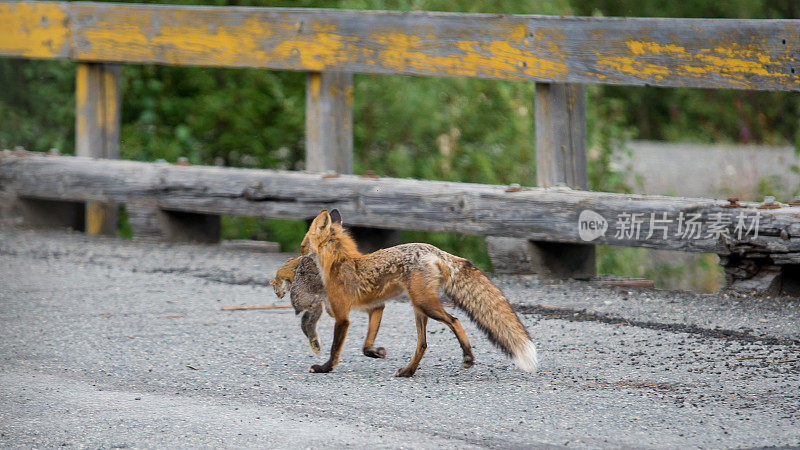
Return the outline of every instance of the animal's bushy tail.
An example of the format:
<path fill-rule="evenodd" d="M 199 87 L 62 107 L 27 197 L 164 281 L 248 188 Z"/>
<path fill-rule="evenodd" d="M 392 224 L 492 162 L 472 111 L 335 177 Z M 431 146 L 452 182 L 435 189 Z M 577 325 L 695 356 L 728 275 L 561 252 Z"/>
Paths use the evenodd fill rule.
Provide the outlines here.
<path fill-rule="evenodd" d="M 480 329 L 486 333 L 489 339 L 511 358 L 518 367 L 529 372 L 535 371 L 538 365 L 537 351 L 525 328 L 498 287 L 493 284 L 478 268 L 465 259 L 453 257 L 450 274 L 444 285 L 444 291 L 454 301 L 457 306 L 464 310 Z"/>

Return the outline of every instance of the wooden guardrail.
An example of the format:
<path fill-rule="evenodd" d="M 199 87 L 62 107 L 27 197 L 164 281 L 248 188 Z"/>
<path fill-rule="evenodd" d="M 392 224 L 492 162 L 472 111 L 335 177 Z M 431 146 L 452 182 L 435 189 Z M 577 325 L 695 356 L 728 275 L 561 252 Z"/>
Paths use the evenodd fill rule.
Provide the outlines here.
<path fill-rule="evenodd" d="M 313 218 L 321 209 L 340 208 L 349 226 L 396 228 L 497 236 L 542 242 L 580 244 L 592 243 L 718 254 L 730 263 L 730 275 L 745 281 L 766 265 L 772 273 L 781 269 L 775 265 L 795 266 L 792 276 L 800 276 L 800 206 L 743 203 L 734 205 L 718 200 L 591 192 L 560 188 L 517 188 L 477 184 L 319 174 L 269 170 L 224 168 L 54 156 L 23 152 L 0 152 L 0 184 L 13 195 L 23 199 L 94 202 L 154 202 L 162 214 L 176 216 L 170 235 L 194 233 L 194 239 L 207 240 L 207 228 L 187 228 L 187 220 L 198 214 L 215 216 L 225 214 L 272 218 Z M 51 205 L 28 204 L 29 213 L 38 214 Z M 554 259 L 564 259 L 557 247 Z"/>
<path fill-rule="evenodd" d="M 269 218 L 312 219 L 323 209 L 339 208 L 349 225 L 523 238 L 537 241 L 605 244 L 728 255 L 742 250 L 800 264 L 800 207 L 776 204 L 774 208 L 759 208 L 759 204 L 742 202 L 731 208 L 729 202 L 720 200 L 582 191 L 565 188 L 511 188 L 497 185 L 309 173 L 288 171 L 191 166 L 118 160 L 98 160 L 80 157 L 52 156 L 29 152 L 0 152 L 0 185 L 8 186 L 17 196 L 44 200 L 118 202 L 154 200 L 162 210 L 187 213 L 224 214 Z M 606 219 L 605 230 L 594 236 L 583 236 L 580 215 L 587 210 L 595 212 L 594 220 Z M 744 229 L 736 229 L 740 214 Z"/>
<path fill-rule="evenodd" d="M 120 112 L 118 63 L 145 63 L 295 70 L 309 72 L 306 93 L 306 166 L 309 171 L 345 173 L 352 172 L 352 73 L 471 77 L 535 82 L 537 181 L 540 186 L 565 186 L 576 189 L 587 189 L 584 83 L 800 91 L 800 20 L 751 20 L 598 18 L 266 8 L 209 7 L 77 2 L 14 1 L 0 3 L 0 56 L 31 58 L 67 58 L 79 61 L 76 91 L 76 148 L 79 156 L 117 158 Z M 162 232 L 166 229 L 193 227 L 212 237 L 219 231 L 219 210 L 206 210 L 198 198 L 189 203 L 193 211 L 181 209 L 165 197 L 101 195 L 80 197 L 75 190 L 64 190 L 86 204 L 86 228 L 91 233 L 113 232 L 116 208 L 107 202 L 126 201 L 136 232 Z M 589 276 L 594 273 L 594 245 L 568 239 L 553 230 L 524 236 L 529 242 L 492 241 L 489 247 L 528 248 L 516 256 L 562 275 Z M 507 229 L 524 221 L 558 221 L 568 200 L 549 191 L 540 195 L 558 199 L 535 220 L 525 210 L 513 210 L 505 226 L 484 228 L 483 234 L 508 235 Z M 741 248 L 737 257 L 724 260 L 732 271 L 742 269 L 742 258 L 756 265 L 745 273 L 751 280 L 775 265 L 770 252 L 757 252 L 749 259 Z M 361 221 L 368 226 L 420 228 L 419 221 L 379 221 L 374 218 Z M 782 260 L 778 273 L 795 270 L 793 256 Z M 658 247 L 690 249 L 667 237 Z M 429 198 L 393 197 L 394 201 L 429 202 Z M 285 175 L 281 183 L 301 183 L 309 180 Z M 21 190 L 19 194 L 48 199 L 43 193 Z M 790 242 L 798 236 L 792 227 L 783 230 Z M 192 216 L 165 215 L 164 210 L 181 211 Z M 57 173 L 45 171 L 37 175 L 58 180 Z M 729 255 L 711 244 L 704 249 Z M 486 221 L 477 221 L 475 226 L 488 226 Z M 220 176 L 213 183 L 224 183 Z"/>
<path fill-rule="evenodd" d="M 797 44 L 800 32 L 797 20 L 747 20 L 553 17 L 540 16 L 263 8 L 212 7 L 74 2 L 10 2 L 0 4 L 0 22 L 8 32 L 0 36 L 0 55 L 21 57 L 70 58 L 80 61 L 247 67 L 321 72 L 325 71 L 467 77 L 589 84 L 593 83 L 685 87 L 784 90 L 800 89 Z"/>

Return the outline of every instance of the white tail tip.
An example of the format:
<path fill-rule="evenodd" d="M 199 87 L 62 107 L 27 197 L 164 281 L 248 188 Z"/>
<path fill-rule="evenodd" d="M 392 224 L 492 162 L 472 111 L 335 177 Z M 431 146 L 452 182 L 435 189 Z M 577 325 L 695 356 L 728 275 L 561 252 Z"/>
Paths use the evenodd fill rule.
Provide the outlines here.
<path fill-rule="evenodd" d="M 537 351 L 533 342 L 528 340 L 522 349 L 514 354 L 513 359 L 514 363 L 522 370 L 528 372 L 535 372 L 539 363 L 537 355 Z"/>

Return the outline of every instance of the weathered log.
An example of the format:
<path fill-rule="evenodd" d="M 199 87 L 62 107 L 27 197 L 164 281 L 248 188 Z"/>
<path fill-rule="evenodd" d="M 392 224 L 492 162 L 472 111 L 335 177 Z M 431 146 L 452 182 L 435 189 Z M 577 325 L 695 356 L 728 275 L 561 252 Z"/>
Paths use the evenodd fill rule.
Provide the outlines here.
<path fill-rule="evenodd" d="M 772 260 L 775 264 L 796 264 L 800 265 L 800 253 L 796 252 L 792 253 L 772 253 L 769 255 Z"/>
<path fill-rule="evenodd" d="M 726 278 L 726 289 L 736 292 L 760 295 L 787 295 L 800 297 L 800 264 L 793 263 L 792 253 L 787 253 L 788 258 L 782 258 L 783 255 L 767 256 L 733 254 L 720 257 L 720 263 L 723 267 Z"/>
<path fill-rule="evenodd" d="M 339 208 L 347 225 L 517 237 L 540 241 L 603 244 L 722 254 L 747 254 L 782 255 L 800 252 L 800 207 L 757 210 L 756 204 L 744 203 L 742 208 L 724 209 L 725 202 L 718 200 L 591 192 L 560 188 L 525 188 L 515 192 L 506 192 L 505 186 L 382 178 L 377 179 L 346 175 L 332 178 L 319 174 L 266 170 L 171 165 L 164 163 L 149 163 L 5 152 L 0 155 L 0 183 L 20 197 L 70 201 L 111 201 L 152 200 L 163 210 L 193 213 L 242 215 L 269 218 L 310 219 L 323 209 Z M 740 214 L 751 225 L 758 216 L 758 236 L 753 230 L 738 237 L 735 218 Z M 688 219 L 679 225 L 677 218 L 682 214 L 700 227 L 699 236 L 686 235 Z M 720 214 L 731 220 L 721 228 L 728 233 L 717 236 L 708 233 L 712 226 L 720 223 Z M 587 242 L 587 230 L 590 226 L 598 229 L 595 238 Z M 579 220 L 584 212 L 584 238 L 581 237 Z M 665 215 L 671 222 L 659 222 Z M 651 212 L 654 226 L 651 233 Z"/>
<path fill-rule="evenodd" d="M 212 7 L 74 2 L 26 2 L 0 2 L 0 56 L 66 58 L 82 61 L 267 68 L 287 70 L 473 77 L 544 82 L 616 84 L 800 91 L 796 44 L 800 39 L 800 20 L 751 20 L 555 17 L 541 16 L 333 10 L 317 9 Z"/>

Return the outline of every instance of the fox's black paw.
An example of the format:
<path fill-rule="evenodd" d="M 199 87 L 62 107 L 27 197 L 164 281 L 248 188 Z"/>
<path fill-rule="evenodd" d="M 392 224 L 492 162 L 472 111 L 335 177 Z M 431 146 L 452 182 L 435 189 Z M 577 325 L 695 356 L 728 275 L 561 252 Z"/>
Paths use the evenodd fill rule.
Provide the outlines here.
<path fill-rule="evenodd" d="M 407 378 L 413 376 L 416 370 L 412 370 L 406 367 L 407 368 L 400 369 L 396 372 L 395 376 L 398 377 L 405 377 Z"/>
<path fill-rule="evenodd" d="M 310 367 L 309 372 L 314 373 L 327 373 L 331 371 L 333 367 L 326 365 L 314 365 Z"/>
<path fill-rule="evenodd" d="M 364 355 L 370 357 L 375 358 L 386 359 L 386 351 L 384 347 L 379 347 L 377 348 L 373 347 L 363 348 Z"/>

